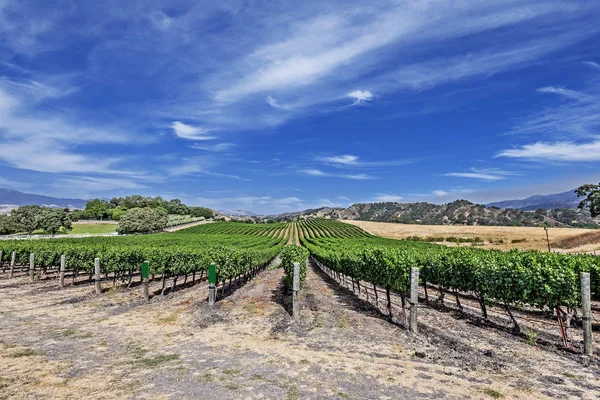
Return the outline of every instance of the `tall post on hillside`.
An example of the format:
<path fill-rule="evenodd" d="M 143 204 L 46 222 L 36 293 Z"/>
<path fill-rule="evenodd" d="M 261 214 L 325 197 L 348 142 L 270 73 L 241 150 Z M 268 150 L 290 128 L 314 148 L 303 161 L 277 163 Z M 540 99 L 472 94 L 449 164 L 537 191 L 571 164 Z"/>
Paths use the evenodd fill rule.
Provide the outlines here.
<path fill-rule="evenodd" d="M 144 261 L 142 264 L 141 271 L 141 275 L 143 283 L 144 300 L 149 301 L 149 265 L 148 261 Z"/>
<path fill-rule="evenodd" d="M 297 262 L 294 263 L 293 288 L 293 318 L 298 320 L 300 311 L 299 301 L 300 279 L 300 264 Z"/>
<path fill-rule="evenodd" d="M 547 225 L 545 223 L 544 225 L 544 229 L 546 233 L 547 239 L 548 252 L 551 252 L 551 248 L 549 238 L 549 230 Z"/>
<path fill-rule="evenodd" d="M 34 253 L 31 253 L 30 256 L 30 262 L 29 273 L 30 281 L 33 282 L 35 277 L 35 257 Z"/>
<path fill-rule="evenodd" d="M 208 302 L 209 306 L 214 306 L 216 298 L 216 266 L 213 262 L 209 265 L 208 272 L 209 291 L 209 295 Z"/>
<path fill-rule="evenodd" d="M 60 267 L 59 276 L 59 287 L 64 287 L 64 281 L 66 266 L 66 255 L 62 254 L 64 255 L 61 255 Z"/>
<path fill-rule="evenodd" d="M 590 277 L 590 273 L 586 272 L 580 272 L 582 305 L 582 316 L 584 340 L 584 354 L 591 357 L 593 353 L 592 348 L 592 332 L 591 309 L 591 296 Z"/>
<path fill-rule="evenodd" d="M 413 267 L 411 269 L 411 275 L 410 308 L 410 319 L 409 326 L 411 332 L 416 334 L 418 330 L 417 325 L 418 294 L 419 268 Z"/>
<path fill-rule="evenodd" d="M 95 272 L 95 290 L 96 294 L 101 294 L 101 285 L 100 281 L 101 279 L 100 260 L 99 258 L 95 258 L 94 262 Z"/>
<path fill-rule="evenodd" d="M 14 250 L 11 255 L 11 262 L 9 278 L 13 278 L 15 265 L 16 263 L 16 253 Z"/>
<path fill-rule="evenodd" d="M 3 250 L 0 250 L 0 264 L 2 264 L 3 252 Z"/>

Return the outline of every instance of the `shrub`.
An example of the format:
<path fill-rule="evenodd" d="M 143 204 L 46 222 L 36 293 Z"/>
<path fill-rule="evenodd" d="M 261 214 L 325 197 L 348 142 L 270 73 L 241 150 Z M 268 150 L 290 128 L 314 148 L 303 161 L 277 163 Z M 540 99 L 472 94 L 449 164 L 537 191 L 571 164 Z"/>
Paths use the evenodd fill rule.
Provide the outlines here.
<path fill-rule="evenodd" d="M 165 210 L 149 208 L 134 208 L 129 210 L 121 216 L 118 231 L 120 234 L 141 233 L 145 233 L 162 230 L 167 226 L 168 220 L 168 216 Z"/>

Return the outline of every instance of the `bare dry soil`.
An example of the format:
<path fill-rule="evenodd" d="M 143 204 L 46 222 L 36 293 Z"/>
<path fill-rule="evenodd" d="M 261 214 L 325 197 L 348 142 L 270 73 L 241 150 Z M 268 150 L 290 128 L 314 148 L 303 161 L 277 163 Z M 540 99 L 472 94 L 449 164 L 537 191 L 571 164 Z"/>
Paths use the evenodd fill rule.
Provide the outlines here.
<path fill-rule="evenodd" d="M 455 312 L 422 306 L 419 310 L 420 335 L 414 336 L 396 324 L 388 322 L 374 306 L 341 286 L 315 266 L 309 264 L 306 283 L 301 295 L 302 307 L 300 321 L 294 321 L 290 315 L 290 294 L 284 285 L 282 269 L 268 269 L 209 309 L 206 304 L 207 286 L 204 282 L 143 302 L 141 288 L 107 290 L 101 295 L 94 295 L 92 285 L 82 284 L 60 289 L 53 278 L 29 284 L 24 276 L 10 279 L 0 274 L 0 399 L 336 399 L 490 399 L 494 398 L 537 399 L 597 399 L 600 392 L 600 370 L 597 360 L 586 364 L 579 356 L 566 351 L 533 346 L 525 339 L 504 330 L 481 326 Z"/>

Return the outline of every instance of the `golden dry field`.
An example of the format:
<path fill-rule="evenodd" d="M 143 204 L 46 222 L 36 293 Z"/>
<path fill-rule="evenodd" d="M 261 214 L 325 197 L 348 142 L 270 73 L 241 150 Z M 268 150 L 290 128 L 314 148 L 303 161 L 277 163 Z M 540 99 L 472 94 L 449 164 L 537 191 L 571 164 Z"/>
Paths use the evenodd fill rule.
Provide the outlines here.
<path fill-rule="evenodd" d="M 434 225 L 404 224 L 351 220 L 340 220 L 340 221 L 358 226 L 372 234 L 387 238 L 402 239 L 412 236 L 416 236 L 424 238 L 453 238 L 472 239 L 479 238 L 483 240 L 483 245 L 476 246 L 481 248 L 506 250 L 518 248 L 526 250 L 535 249 L 545 251 L 547 247 L 546 234 L 543 228 L 533 227 L 480 226 Z M 568 248 L 558 248 L 558 244 L 565 239 L 585 235 L 596 231 L 587 229 L 565 228 L 550 228 L 549 234 L 552 251 L 569 252 L 592 252 L 600 249 L 600 240 L 595 240 L 591 243 L 587 243 L 584 239 L 580 245 Z M 439 242 L 452 247 L 458 244 L 451 242 Z M 460 246 L 471 246 L 471 243 L 461 243 Z"/>

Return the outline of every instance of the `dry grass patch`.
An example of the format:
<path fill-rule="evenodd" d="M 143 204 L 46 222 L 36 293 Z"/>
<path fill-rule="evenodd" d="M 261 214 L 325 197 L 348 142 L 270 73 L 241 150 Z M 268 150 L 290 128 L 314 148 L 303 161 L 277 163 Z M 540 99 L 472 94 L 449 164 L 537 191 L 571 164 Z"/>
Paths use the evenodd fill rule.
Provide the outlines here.
<path fill-rule="evenodd" d="M 562 239 L 554 242 L 553 245 L 560 248 L 566 249 L 570 249 L 581 246 L 592 244 L 600 244 L 600 230 L 597 230 L 585 233 L 576 236 L 568 237 Z"/>
<path fill-rule="evenodd" d="M 435 240 L 449 246 L 471 246 L 476 238 L 484 238 L 485 243 L 478 247 L 493 249 L 508 250 L 512 249 L 537 250 L 547 251 L 547 244 L 546 233 L 542 227 L 475 226 L 445 225 L 429 225 L 407 224 L 350 220 L 341 220 L 339 221 L 357 226 L 376 236 L 395 239 L 406 239 L 410 237 L 418 237 L 422 240 Z M 600 231 L 592 231 L 588 229 L 570 228 L 550 228 L 549 233 L 552 246 L 567 239 L 585 235 L 589 235 L 586 240 L 590 240 L 591 234 L 600 234 Z"/>

